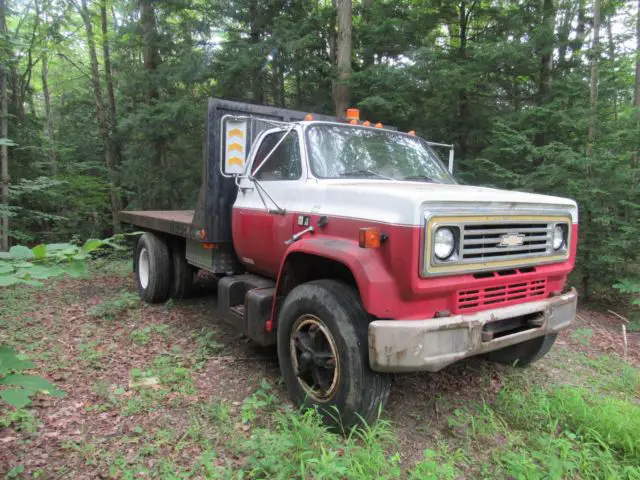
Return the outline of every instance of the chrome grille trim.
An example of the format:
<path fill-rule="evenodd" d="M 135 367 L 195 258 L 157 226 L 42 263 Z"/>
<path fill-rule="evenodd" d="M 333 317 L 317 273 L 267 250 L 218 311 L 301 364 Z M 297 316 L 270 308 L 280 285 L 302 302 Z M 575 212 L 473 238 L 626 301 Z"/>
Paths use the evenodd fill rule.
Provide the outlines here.
<path fill-rule="evenodd" d="M 526 223 L 510 223 L 502 222 L 480 223 L 465 223 L 460 226 L 460 263 L 509 259 L 526 258 L 532 256 L 544 256 L 553 254 L 552 242 L 553 222 L 536 222 L 530 221 Z M 521 236 L 523 245 L 511 246 L 500 246 L 502 236 L 511 234 Z"/>
<path fill-rule="evenodd" d="M 438 276 L 457 275 L 513 268 L 517 268 L 564 262 L 568 260 L 573 237 L 571 212 L 551 211 L 503 211 L 497 210 L 480 213 L 476 210 L 455 212 L 430 210 L 424 214 L 424 227 L 421 234 L 422 248 L 420 259 L 420 276 L 424 278 Z M 434 256 L 434 233 L 441 227 L 453 228 L 457 241 L 457 245 L 453 256 L 443 262 Z M 552 237 L 553 227 L 559 223 L 567 226 L 566 248 L 556 251 L 552 247 Z M 499 237 L 505 234 L 523 235 L 523 244 L 506 239 L 502 247 L 498 247 Z M 465 241 L 463 253 L 462 239 Z M 523 247 L 532 247 L 519 250 Z"/>

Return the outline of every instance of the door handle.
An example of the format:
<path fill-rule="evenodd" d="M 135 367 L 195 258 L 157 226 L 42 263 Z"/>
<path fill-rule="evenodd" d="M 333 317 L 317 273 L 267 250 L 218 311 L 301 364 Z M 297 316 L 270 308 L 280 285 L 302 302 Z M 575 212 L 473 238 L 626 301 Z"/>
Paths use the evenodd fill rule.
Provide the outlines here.
<path fill-rule="evenodd" d="M 315 230 L 313 226 L 311 226 L 293 235 L 289 240 L 285 241 L 285 245 L 290 245 L 301 238 L 303 236 L 308 233 L 313 233 Z"/>

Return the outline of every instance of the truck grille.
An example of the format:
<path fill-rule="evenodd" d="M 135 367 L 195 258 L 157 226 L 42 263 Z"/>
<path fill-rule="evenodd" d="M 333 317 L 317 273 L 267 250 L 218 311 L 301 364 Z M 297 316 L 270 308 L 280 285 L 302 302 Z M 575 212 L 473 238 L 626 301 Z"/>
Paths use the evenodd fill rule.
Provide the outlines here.
<path fill-rule="evenodd" d="M 462 262 L 475 262 L 491 260 L 516 259 L 537 256 L 549 255 L 553 253 L 552 244 L 552 238 L 553 222 L 528 222 L 526 223 L 489 223 L 461 225 L 461 235 L 460 254 Z M 514 242 L 509 242 L 510 238 Z"/>
<path fill-rule="evenodd" d="M 486 308 L 494 308 L 519 303 L 529 300 L 533 300 L 546 297 L 546 278 L 522 281 L 518 281 L 485 287 L 458 291 L 456 302 L 458 312 L 463 313 L 467 313 Z"/>

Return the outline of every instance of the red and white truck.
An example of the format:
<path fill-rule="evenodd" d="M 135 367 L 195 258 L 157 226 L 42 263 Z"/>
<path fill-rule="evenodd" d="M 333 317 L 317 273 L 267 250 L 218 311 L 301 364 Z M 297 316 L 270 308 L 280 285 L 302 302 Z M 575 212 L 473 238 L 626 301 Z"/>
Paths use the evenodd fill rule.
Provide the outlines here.
<path fill-rule="evenodd" d="M 187 296 L 198 268 L 218 275 L 218 317 L 261 345 L 276 345 L 285 385 L 294 404 L 319 407 L 328 422 L 349 426 L 374 419 L 389 393 L 391 372 L 436 371 L 463 358 L 481 355 L 493 360 L 524 366 L 547 354 L 559 332 L 574 320 L 578 294 L 566 286 L 567 276 L 574 266 L 578 233 L 578 209 L 573 200 L 535 194 L 459 185 L 452 176 L 453 150 L 446 169 L 428 142 L 415 135 L 360 121 L 351 109 L 343 119 L 211 98 L 208 109 L 202 184 L 195 211 L 126 211 L 120 219 L 145 231 L 136 244 L 134 264 L 141 299 L 153 303 Z"/>

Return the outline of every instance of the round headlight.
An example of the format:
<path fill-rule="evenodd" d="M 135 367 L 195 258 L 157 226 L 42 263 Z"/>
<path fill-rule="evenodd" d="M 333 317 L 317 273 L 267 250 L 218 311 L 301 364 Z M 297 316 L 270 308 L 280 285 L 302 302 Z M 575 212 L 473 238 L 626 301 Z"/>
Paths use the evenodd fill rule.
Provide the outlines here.
<path fill-rule="evenodd" d="M 454 250 L 455 244 L 455 237 L 452 230 L 449 228 L 440 228 L 435 232 L 434 251 L 435 255 L 439 260 L 444 260 L 451 256 Z"/>
<path fill-rule="evenodd" d="M 555 225 L 553 232 L 553 246 L 554 250 L 559 250 L 564 246 L 565 242 L 565 231 L 562 225 Z"/>

